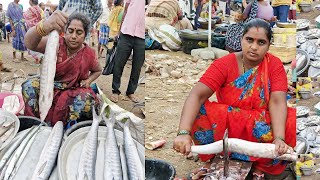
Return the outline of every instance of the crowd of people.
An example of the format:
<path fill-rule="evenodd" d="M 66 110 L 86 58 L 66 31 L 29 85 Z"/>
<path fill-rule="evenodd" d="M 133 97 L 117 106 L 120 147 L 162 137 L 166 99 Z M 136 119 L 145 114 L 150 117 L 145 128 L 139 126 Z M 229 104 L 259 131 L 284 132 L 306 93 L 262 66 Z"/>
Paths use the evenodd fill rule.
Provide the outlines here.
<path fill-rule="evenodd" d="M 255 18 L 260 18 L 265 20 L 270 23 L 271 27 L 274 27 L 276 21 L 283 22 L 287 22 L 291 19 L 295 19 L 295 8 L 293 8 L 296 4 L 295 0 L 272 0 L 268 1 L 260 0 L 250 0 L 248 1 L 244 0 L 242 3 L 242 13 L 234 15 L 234 21 L 238 23 L 229 25 L 226 37 L 225 49 L 231 52 L 241 51 L 240 41 L 245 23 Z M 201 26 L 199 22 L 199 17 L 208 19 L 209 4 L 208 0 L 194 0 L 195 16 L 192 20 L 182 16 L 187 13 L 183 11 L 178 0 L 151 0 L 146 9 L 146 26 L 145 26 L 148 37 L 148 41 L 152 42 L 161 40 L 161 38 L 155 36 L 157 30 L 161 29 L 160 31 L 165 31 L 163 25 L 170 25 L 177 31 L 187 29 L 196 30 Z M 212 3 L 212 19 L 221 19 L 218 14 L 223 12 L 219 7 L 219 1 L 213 0 Z M 230 16 L 230 9 L 227 8 L 224 12 Z M 146 42 L 146 49 L 149 49 L 150 42 Z M 162 30 L 159 26 L 163 26 Z M 162 43 L 165 47 L 165 43 L 159 42 Z M 230 5 L 226 6 L 230 8 Z M 222 22 L 217 20 L 216 22 Z"/>

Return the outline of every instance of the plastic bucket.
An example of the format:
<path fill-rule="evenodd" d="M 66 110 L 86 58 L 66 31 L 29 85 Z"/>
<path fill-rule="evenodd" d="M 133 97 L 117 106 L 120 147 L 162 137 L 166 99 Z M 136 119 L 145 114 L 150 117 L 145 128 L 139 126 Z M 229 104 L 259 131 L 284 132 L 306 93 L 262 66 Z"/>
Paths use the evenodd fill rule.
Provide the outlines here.
<path fill-rule="evenodd" d="M 145 177 L 146 179 L 159 180 L 173 180 L 175 176 L 175 171 L 174 167 L 170 164 L 162 160 L 158 159 L 146 159 L 145 162 Z"/>
<path fill-rule="evenodd" d="M 39 125 L 41 122 L 42 121 L 38 118 L 29 116 L 18 116 L 18 118 L 20 121 L 20 126 L 18 132 L 22 131 L 26 129 L 30 128 L 35 125 Z M 47 123 L 43 122 L 43 125 L 48 126 Z"/>

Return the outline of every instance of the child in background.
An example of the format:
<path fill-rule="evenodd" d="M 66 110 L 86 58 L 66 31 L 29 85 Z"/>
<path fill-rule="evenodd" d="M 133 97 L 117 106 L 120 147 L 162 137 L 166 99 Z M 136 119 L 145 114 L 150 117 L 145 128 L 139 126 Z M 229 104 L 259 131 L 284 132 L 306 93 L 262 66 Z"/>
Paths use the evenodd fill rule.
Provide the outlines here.
<path fill-rule="evenodd" d="M 120 29 L 121 22 L 124 10 L 123 5 L 123 0 L 115 0 L 114 2 L 114 6 L 111 11 L 108 22 L 109 28 L 110 26 L 109 37 L 116 39 L 114 38 L 117 36 L 118 36 Z"/>

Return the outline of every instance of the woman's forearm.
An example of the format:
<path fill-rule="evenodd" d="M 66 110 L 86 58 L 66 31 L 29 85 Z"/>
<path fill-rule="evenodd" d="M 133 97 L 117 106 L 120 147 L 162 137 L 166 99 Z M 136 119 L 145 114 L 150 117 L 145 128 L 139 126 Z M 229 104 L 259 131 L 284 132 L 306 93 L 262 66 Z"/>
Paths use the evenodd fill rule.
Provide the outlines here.
<path fill-rule="evenodd" d="M 198 83 L 191 91 L 184 104 L 184 106 L 181 115 L 180 121 L 179 130 L 186 130 L 191 131 L 192 126 L 194 122 L 202 104 L 213 94 L 213 92 L 210 88 L 205 85 L 201 83 Z"/>
<path fill-rule="evenodd" d="M 92 82 L 98 78 L 101 74 L 102 71 L 95 71 L 97 72 L 93 72 L 89 75 L 88 79 L 91 81 L 89 82 Z"/>
<path fill-rule="evenodd" d="M 25 41 L 25 46 L 29 49 L 33 51 L 36 51 L 40 49 L 37 49 L 38 46 L 41 41 L 42 37 L 40 36 L 36 30 L 36 26 L 35 26 L 31 28 L 27 31 L 27 32 L 25 36 L 24 43 Z M 44 53 L 44 51 L 43 51 L 40 53 Z"/>
<path fill-rule="evenodd" d="M 271 124 L 274 138 L 285 138 L 285 130 L 287 115 L 287 110 L 286 97 L 285 92 L 272 92 L 270 98 L 269 104 L 269 108 L 271 119 Z"/>

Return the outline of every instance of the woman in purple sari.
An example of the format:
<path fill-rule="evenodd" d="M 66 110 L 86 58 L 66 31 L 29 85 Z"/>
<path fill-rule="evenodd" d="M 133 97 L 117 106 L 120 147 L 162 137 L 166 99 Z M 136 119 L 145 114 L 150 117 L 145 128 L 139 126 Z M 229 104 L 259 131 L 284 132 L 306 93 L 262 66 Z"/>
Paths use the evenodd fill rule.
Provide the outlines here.
<path fill-rule="evenodd" d="M 14 62 L 22 62 L 16 58 L 16 51 L 22 52 L 21 53 L 21 60 L 26 60 L 24 57 L 24 52 L 28 49 L 26 49 L 24 41 L 24 37 L 25 35 L 27 30 L 25 25 L 25 21 L 23 17 L 23 11 L 19 5 L 20 4 L 18 4 L 20 0 L 15 0 L 9 4 L 7 10 L 6 16 L 9 18 L 10 24 L 12 28 L 12 33 L 13 39 L 12 43 L 13 47 L 13 56 Z"/>

